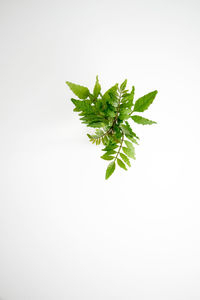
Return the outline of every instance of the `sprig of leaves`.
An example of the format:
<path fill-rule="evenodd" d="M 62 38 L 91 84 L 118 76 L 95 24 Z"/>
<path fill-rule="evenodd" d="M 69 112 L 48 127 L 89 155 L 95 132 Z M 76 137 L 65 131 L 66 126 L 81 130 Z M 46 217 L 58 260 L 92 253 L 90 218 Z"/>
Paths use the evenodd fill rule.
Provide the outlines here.
<path fill-rule="evenodd" d="M 126 89 L 127 83 L 127 79 L 124 80 L 121 85 L 117 83 L 114 85 L 103 94 L 102 94 L 98 76 L 96 76 L 96 81 L 92 92 L 91 94 L 88 88 L 68 81 L 66 83 L 78 99 L 70 98 L 75 107 L 74 111 L 78 112 L 81 121 L 89 127 L 95 128 L 95 131 L 93 135 L 87 134 L 91 142 L 96 145 L 103 144 L 104 148 L 101 150 L 105 153 L 100 157 L 105 160 L 110 161 L 106 171 L 105 179 L 108 179 L 116 169 L 116 162 L 121 169 L 126 170 L 131 166 L 130 162 L 130 158 L 135 160 L 135 149 L 134 145 L 138 144 L 139 138 L 133 130 L 128 120 L 133 120 L 136 124 L 149 125 L 155 124 L 157 123 L 134 113 L 137 112 L 144 112 L 153 102 L 157 94 L 157 90 L 153 91 L 134 101 L 135 89 L 133 85 L 130 92 Z"/>

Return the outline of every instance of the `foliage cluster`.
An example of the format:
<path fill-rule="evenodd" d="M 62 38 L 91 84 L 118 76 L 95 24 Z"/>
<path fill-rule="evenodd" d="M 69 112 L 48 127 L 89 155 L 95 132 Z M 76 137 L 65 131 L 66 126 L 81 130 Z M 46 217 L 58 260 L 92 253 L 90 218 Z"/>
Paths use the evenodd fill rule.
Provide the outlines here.
<path fill-rule="evenodd" d="M 102 94 L 98 76 L 96 76 L 96 80 L 92 94 L 88 88 L 68 81 L 66 83 L 72 91 L 79 99 L 72 98 L 71 100 L 75 106 L 74 111 L 79 113 L 80 120 L 89 127 L 95 128 L 94 134 L 87 134 L 91 142 L 96 145 L 103 144 L 104 148 L 101 150 L 105 153 L 100 157 L 103 159 L 109 161 L 105 177 L 107 179 L 112 175 L 117 165 L 124 170 L 131 166 L 130 159 L 135 159 L 135 147 L 138 143 L 139 138 L 132 129 L 129 123 L 130 120 L 138 124 L 147 125 L 155 124 L 156 122 L 152 121 L 137 114 L 145 111 L 151 105 L 155 98 L 158 90 L 153 91 L 134 101 L 135 88 L 132 86 L 131 90 L 126 89 L 127 83 L 127 78 L 121 85 L 116 84 Z"/>

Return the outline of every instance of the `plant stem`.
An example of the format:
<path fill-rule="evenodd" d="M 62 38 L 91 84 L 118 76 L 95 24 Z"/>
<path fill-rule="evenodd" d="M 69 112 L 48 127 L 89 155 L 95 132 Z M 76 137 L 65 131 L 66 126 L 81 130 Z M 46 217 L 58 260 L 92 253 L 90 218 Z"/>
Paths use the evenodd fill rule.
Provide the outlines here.
<path fill-rule="evenodd" d="M 134 111 L 134 109 L 129 113 L 130 117 Z"/>

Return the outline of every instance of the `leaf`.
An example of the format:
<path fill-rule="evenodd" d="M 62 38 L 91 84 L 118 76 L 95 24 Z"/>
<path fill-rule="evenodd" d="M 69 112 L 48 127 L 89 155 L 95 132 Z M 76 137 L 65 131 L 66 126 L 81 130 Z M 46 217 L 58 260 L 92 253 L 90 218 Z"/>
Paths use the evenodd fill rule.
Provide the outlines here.
<path fill-rule="evenodd" d="M 130 136 L 131 135 L 126 135 L 127 138 L 134 143 L 138 145 L 139 145 L 136 139 L 135 138 Z"/>
<path fill-rule="evenodd" d="M 116 151 L 114 150 L 110 150 L 106 152 L 106 155 L 112 155 L 116 153 Z"/>
<path fill-rule="evenodd" d="M 99 129 L 96 130 L 94 135 L 87 134 L 87 135 L 92 143 L 96 142 L 97 145 L 101 143 L 101 142 L 104 143 L 103 138 L 105 134 L 103 130 Z"/>
<path fill-rule="evenodd" d="M 103 100 L 108 101 L 108 103 L 109 103 L 114 106 L 116 107 L 118 105 L 118 101 L 117 94 L 118 84 L 116 84 L 113 86 L 105 92 L 103 96 L 102 95 Z"/>
<path fill-rule="evenodd" d="M 105 179 L 108 179 L 113 173 L 115 169 L 115 161 L 114 161 L 110 163 L 107 168 L 106 172 Z"/>
<path fill-rule="evenodd" d="M 120 89 L 121 91 L 125 90 L 127 83 L 127 79 L 125 79 L 123 83 L 120 85 Z"/>
<path fill-rule="evenodd" d="M 105 120 L 97 116 L 93 116 L 87 115 L 79 119 L 81 120 L 83 124 L 87 124 L 88 127 L 99 128 L 103 128 L 101 127 L 105 126 L 106 122 Z"/>
<path fill-rule="evenodd" d="M 136 87 L 132 86 L 132 89 L 130 93 L 126 93 L 122 95 L 122 99 L 121 102 L 123 103 L 124 107 L 129 107 L 130 109 L 133 105 L 133 102 L 135 90 L 135 88 Z"/>
<path fill-rule="evenodd" d="M 134 111 L 138 112 L 142 112 L 148 109 L 149 106 L 151 105 L 157 94 L 157 90 L 154 91 L 149 93 L 138 99 L 135 103 L 134 107 Z"/>
<path fill-rule="evenodd" d="M 153 121 L 150 120 L 140 116 L 136 115 L 135 115 L 130 118 L 132 118 L 134 122 L 139 123 L 137 124 L 148 125 L 157 124 L 157 122 Z"/>
<path fill-rule="evenodd" d="M 135 150 L 131 142 L 127 140 L 124 141 L 126 145 L 130 150 L 134 151 Z"/>
<path fill-rule="evenodd" d="M 112 142 L 109 140 L 109 141 L 105 148 L 101 150 L 104 151 L 108 151 L 116 149 L 118 146 L 117 144 Z"/>
<path fill-rule="evenodd" d="M 66 81 L 66 83 L 75 95 L 79 97 L 81 99 L 86 99 L 89 95 L 90 93 L 88 88 L 83 86 L 72 83 L 68 81 Z"/>
<path fill-rule="evenodd" d="M 101 143 L 101 139 L 99 138 L 100 139 L 96 139 L 96 145 L 99 145 Z"/>
<path fill-rule="evenodd" d="M 133 85 L 132 88 L 130 95 L 131 93 L 132 98 L 134 98 L 135 92 L 135 87 Z"/>
<path fill-rule="evenodd" d="M 109 155 L 108 156 L 106 152 L 105 154 L 100 157 L 105 160 L 110 160 L 114 159 L 114 157 Z"/>
<path fill-rule="evenodd" d="M 124 162 L 130 167 L 131 167 L 131 165 L 129 159 L 125 154 L 121 153 L 120 154 L 120 155 Z"/>
<path fill-rule="evenodd" d="M 91 106 L 92 101 L 90 100 L 79 100 L 71 98 L 72 103 L 76 106 L 75 107 L 74 111 L 79 111 L 77 112 L 81 111 L 89 113 L 92 113 L 93 112 L 93 108 Z"/>
<path fill-rule="evenodd" d="M 128 89 L 126 90 L 121 91 L 122 93 L 122 97 L 123 95 L 128 93 Z"/>
<path fill-rule="evenodd" d="M 129 157 L 133 159 L 135 159 L 135 152 L 129 148 L 123 147 L 122 148 L 124 153 Z"/>
<path fill-rule="evenodd" d="M 102 122 L 92 122 L 90 123 L 86 126 L 96 128 L 100 128 L 106 125 Z"/>
<path fill-rule="evenodd" d="M 120 126 L 126 136 L 128 137 L 128 136 L 137 138 L 138 139 L 140 138 L 133 132 L 131 127 L 127 121 L 126 120 L 125 124 L 121 124 Z"/>
<path fill-rule="evenodd" d="M 93 92 L 94 97 L 97 98 L 101 90 L 101 85 L 99 83 L 98 76 L 96 76 L 96 81 Z"/>
<path fill-rule="evenodd" d="M 98 128 L 95 132 L 96 135 L 100 137 L 101 136 L 105 134 L 103 130 L 99 129 Z"/>
<path fill-rule="evenodd" d="M 115 112 L 109 109 L 106 111 L 106 115 L 110 117 L 114 118 L 116 114 Z"/>
<path fill-rule="evenodd" d="M 121 120 L 125 120 L 130 118 L 130 114 L 131 110 L 130 108 L 125 108 L 121 106 L 123 105 L 120 106 L 120 110 L 119 119 Z"/>
<path fill-rule="evenodd" d="M 102 138 L 102 142 L 104 146 L 105 145 L 106 146 L 108 142 L 108 139 L 106 135 Z"/>
<path fill-rule="evenodd" d="M 126 140 L 124 141 L 127 147 L 127 148 L 124 147 L 124 148 L 123 150 L 126 155 L 127 154 L 130 158 L 136 159 L 135 158 L 135 149 L 133 145 L 130 141 Z M 126 150 L 124 151 L 124 150 L 125 149 L 128 149 Z"/>
<path fill-rule="evenodd" d="M 115 125 L 113 129 L 116 139 L 120 139 L 122 137 L 122 133 L 119 127 Z"/>
<path fill-rule="evenodd" d="M 119 166 L 125 170 L 127 170 L 127 169 L 125 165 L 122 160 L 121 160 L 118 158 L 117 157 L 117 162 Z"/>

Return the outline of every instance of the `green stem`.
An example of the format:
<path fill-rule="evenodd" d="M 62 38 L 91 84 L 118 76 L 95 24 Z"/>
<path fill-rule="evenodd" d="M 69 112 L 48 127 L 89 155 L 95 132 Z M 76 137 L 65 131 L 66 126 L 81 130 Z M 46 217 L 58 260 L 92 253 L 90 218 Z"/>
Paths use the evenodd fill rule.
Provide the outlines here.
<path fill-rule="evenodd" d="M 130 117 L 134 111 L 134 109 L 129 113 Z"/>

